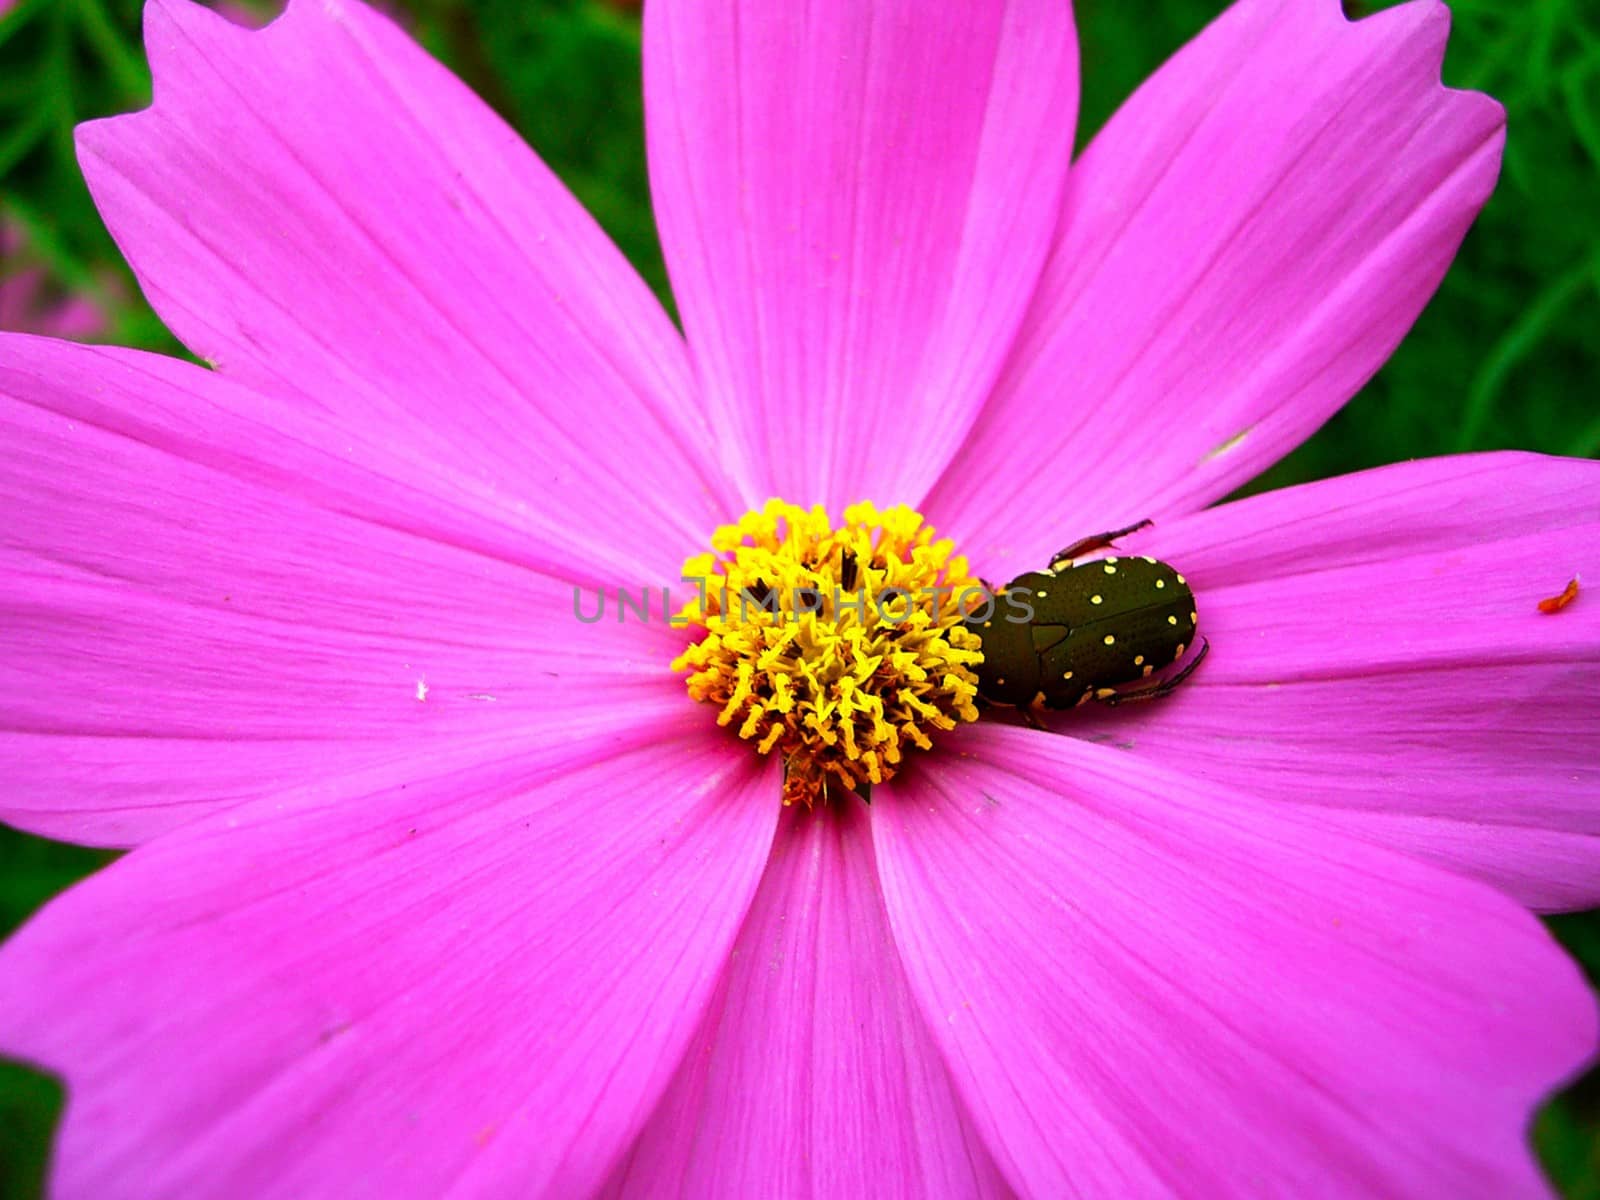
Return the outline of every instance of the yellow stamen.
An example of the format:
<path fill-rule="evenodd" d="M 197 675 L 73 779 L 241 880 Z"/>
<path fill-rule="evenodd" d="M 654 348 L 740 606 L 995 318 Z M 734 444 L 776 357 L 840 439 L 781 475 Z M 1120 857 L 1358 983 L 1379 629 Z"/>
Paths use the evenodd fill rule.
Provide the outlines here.
<path fill-rule="evenodd" d="M 713 552 L 688 559 L 683 572 L 702 593 L 678 617 L 699 638 L 671 663 L 674 670 L 686 672 L 690 697 L 718 707 L 718 724 L 733 728 L 761 754 L 780 753 L 786 766 L 783 803 L 815 803 L 834 784 L 847 791 L 892 778 L 908 745 L 928 750 L 934 733 L 977 718 L 975 668 L 982 660 L 979 638 L 963 624 L 962 599 L 969 596 L 968 611 L 979 605 L 983 587 L 947 539 L 937 541 L 919 513 L 903 505 L 881 511 L 868 502 L 852 505 L 836 529 L 821 506 L 809 510 L 771 499 L 764 507 L 713 533 Z"/>

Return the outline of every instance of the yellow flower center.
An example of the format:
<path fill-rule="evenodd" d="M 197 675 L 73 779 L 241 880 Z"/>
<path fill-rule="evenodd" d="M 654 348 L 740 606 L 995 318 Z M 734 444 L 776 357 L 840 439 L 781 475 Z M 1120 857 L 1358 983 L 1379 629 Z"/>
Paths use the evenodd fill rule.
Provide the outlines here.
<path fill-rule="evenodd" d="M 902 505 L 881 512 L 869 502 L 850 506 L 836 528 L 820 506 L 807 510 L 775 499 L 712 535 L 712 552 L 688 559 L 683 573 L 700 594 L 677 619 L 702 635 L 673 661 L 673 670 L 686 671 L 690 697 L 719 707 L 718 724 L 733 728 L 761 754 L 780 754 L 785 764 L 784 804 L 826 799 L 830 785 L 858 792 L 893 777 L 909 747 L 930 749 L 934 733 L 975 719 L 980 640 L 963 623 L 963 615 L 981 609 L 986 592 L 947 539 L 937 541 L 919 513 Z"/>

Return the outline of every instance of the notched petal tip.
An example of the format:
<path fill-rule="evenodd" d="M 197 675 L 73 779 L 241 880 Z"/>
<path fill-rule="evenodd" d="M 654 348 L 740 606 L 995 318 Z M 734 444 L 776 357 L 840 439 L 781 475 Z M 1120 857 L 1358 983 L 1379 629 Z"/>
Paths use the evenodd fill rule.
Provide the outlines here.
<path fill-rule="evenodd" d="M 1016 458 L 1016 430 L 1055 429 L 1030 455 L 1097 462 L 1092 484 L 1070 475 L 1026 481 L 1030 506 L 1042 503 L 1039 489 L 1059 489 L 1053 512 L 1096 511 L 1105 525 L 1192 510 L 1237 488 L 1282 457 L 1366 383 L 1416 319 L 1498 179 L 1506 114 L 1491 97 L 1444 87 L 1440 74 L 1451 18 L 1439 0 L 1419 0 L 1351 21 L 1336 0 L 1239 0 L 1147 80 L 1109 121 L 1077 163 L 1053 259 L 1005 372 L 955 464 L 926 503 L 967 544 L 981 548 L 982 529 L 1000 526 L 1018 498 L 999 462 Z M 1078 393 L 1100 397 L 1095 415 L 1062 419 L 1058 378 L 1070 372 Z"/>
<path fill-rule="evenodd" d="M 1345 16 L 1345 23 L 1359 32 L 1390 41 L 1413 40 L 1416 44 L 1418 69 L 1430 75 L 1438 90 L 1450 97 L 1450 103 L 1459 106 L 1472 106 L 1482 109 L 1486 124 L 1503 126 L 1506 120 L 1504 107 L 1499 101 L 1483 92 L 1449 86 L 1443 82 L 1443 68 L 1453 18 L 1449 7 L 1440 0 L 1411 0 L 1407 2 L 1356 18 Z M 1331 0 L 1332 6 L 1342 12 L 1340 0 Z"/>
<path fill-rule="evenodd" d="M 253 31 L 229 20 L 223 15 L 192 0 L 147 0 L 143 13 L 143 37 L 153 76 L 159 79 L 174 55 L 190 53 L 198 46 L 215 39 L 250 36 Z"/>
<path fill-rule="evenodd" d="M 95 191 L 94 163 L 113 154 L 115 142 L 136 128 L 139 120 L 175 97 L 174 92 L 181 92 L 182 61 L 222 41 L 253 36 L 267 27 L 253 29 L 231 21 L 216 11 L 192 0 L 146 0 L 142 16 L 142 41 L 151 72 L 152 100 L 145 107 L 80 123 L 74 128 L 74 140 L 79 162 L 91 189 Z M 275 17 L 270 24 L 280 25 L 288 13 Z"/>
<path fill-rule="evenodd" d="M 259 25 L 244 25 L 195 0 L 147 0 L 143 12 L 143 41 L 151 69 L 155 99 L 149 107 L 172 97 L 163 94 L 163 87 L 181 89 L 186 65 L 193 55 L 216 51 L 238 52 L 238 47 L 255 39 L 256 53 L 291 36 L 308 36 L 312 24 L 350 25 L 361 19 L 386 20 L 381 13 L 339 0 L 289 0 L 282 10 Z"/>

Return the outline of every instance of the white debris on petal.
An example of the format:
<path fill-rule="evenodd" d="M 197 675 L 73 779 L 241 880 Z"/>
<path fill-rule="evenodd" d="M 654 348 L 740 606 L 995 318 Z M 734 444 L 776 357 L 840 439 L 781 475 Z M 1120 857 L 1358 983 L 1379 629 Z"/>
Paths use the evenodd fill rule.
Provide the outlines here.
<path fill-rule="evenodd" d="M 425 678 L 419 678 L 416 683 L 415 695 L 418 702 L 422 702 L 426 700 L 429 690 Z"/>

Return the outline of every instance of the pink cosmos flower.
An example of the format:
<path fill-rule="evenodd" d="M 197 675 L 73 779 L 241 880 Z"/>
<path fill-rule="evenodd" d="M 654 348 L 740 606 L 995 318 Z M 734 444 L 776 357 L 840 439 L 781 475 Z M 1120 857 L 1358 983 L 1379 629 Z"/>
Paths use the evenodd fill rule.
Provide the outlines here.
<path fill-rule="evenodd" d="M 17 223 L 0 210 L 0 330 L 41 334 L 61 338 L 94 340 L 108 335 L 110 322 L 106 306 L 101 297 L 72 292 L 64 293 L 52 283 L 45 269 L 29 258 L 25 235 Z M 115 279 L 105 279 L 99 285 L 106 296 L 116 295 L 120 290 Z"/>
<path fill-rule="evenodd" d="M 1 341 L 4 818 L 25 830 L 134 851 L 48 906 L 0 952 L 0 1048 L 64 1075 L 69 1096 L 52 1179 L 60 1197 L 964 1196 L 1353 1195 L 1500 1197 L 1544 1194 L 1523 1134 L 1531 1107 L 1595 1046 L 1593 999 L 1530 913 L 1600 900 L 1600 603 L 1536 608 L 1575 575 L 1600 579 L 1600 466 L 1512 454 L 1415 462 L 1206 509 L 1312 432 L 1378 368 L 1431 294 L 1498 171 L 1502 110 L 1437 82 L 1448 19 L 1428 0 L 1347 24 L 1333 0 L 1243 0 L 1154 75 L 1071 168 L 1077 53 L 1066 4 L 655 0 L 644 17 L 652 186 L 684 336 L 552 175 L 467 91 L 388 23 L 348 0 L 303 0 L 259 34 L 176 0 L 148 8 L 155 106 L 80 131 L 89 186 L 158 311 L 214 368 L 15 335 Z M 1212 657 L 1173 697 L 1138 709 L 1078 709 L 1047 733 L 985 719 L 944 735 L 862 803 L 778 804 L 783 765 L 719 726 L 670 668 L 686 634 L 659 621 L 575 622 L 572 589 L 672 580 L 712 532 L 772 496 L 837 512 L 854 499 L 912 503 L 990 579 L 1038 566 L 1073 537 L 1153 517 L 1124 547 L 1182 567 L 1195 591 Z"/>

